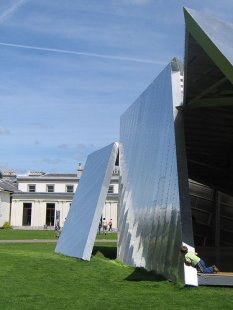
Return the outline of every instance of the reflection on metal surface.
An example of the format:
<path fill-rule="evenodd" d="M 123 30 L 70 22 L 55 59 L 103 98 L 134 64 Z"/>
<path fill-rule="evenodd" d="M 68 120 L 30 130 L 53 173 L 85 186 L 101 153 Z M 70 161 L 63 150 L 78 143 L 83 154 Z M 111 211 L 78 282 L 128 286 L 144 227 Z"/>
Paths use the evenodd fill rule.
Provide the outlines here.
<path fill-rule="evenodd" d="M 184 278 L 183 264 L 179 250 L 180 246 L 183 240 L 181 222 L 185 216 L 186 241 L 192 244 L 191 214 L 188 196 L 188 181 L 185 160 L 181 158 L 184 163 L 177 164 L 177 151 L 184 149 L 182 134 L 177 143 L 175 128 L 181 129 L 180 121 L 176 126 L 177 111 L 175 107 L 181 105 L 182 99 L 181 74 L 180 64 L 175 58 L 161 73 L 155 80 L 129 108 L 121 117 L 120 146 L 121 187 L 118 250 L 118 258 L 127 264 L 152 270 L 174 280 Z M 181 205 L 186 202 L 187 211 L 181 212 Z M 179 177 L 183 177 L 182 181 L 179 185 Z"/>
<path fill-rule="evenodd" d="M 107 194 L 113 169 L 116 161 L 118 150 L 118 143 L 114 143 L 89 155 L 81 178 L 75 194 L 72 203 L 69 213 L 56 247 L 55 252 L 64 254 L 65 255 L 80 258 L 86 260 L 90 260 L 99 222 Z"/>

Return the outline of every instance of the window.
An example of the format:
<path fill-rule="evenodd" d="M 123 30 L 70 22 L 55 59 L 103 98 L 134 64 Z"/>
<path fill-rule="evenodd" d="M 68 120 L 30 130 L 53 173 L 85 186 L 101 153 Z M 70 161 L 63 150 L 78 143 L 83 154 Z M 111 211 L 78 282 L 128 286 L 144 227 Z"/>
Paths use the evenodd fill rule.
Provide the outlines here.
<path fill-rule="evenodd" d="M 32 204 L 30 203 L 23 203 L 23 218 L 22 225 L 25 226 L 30 226 L 31 224 L 31 214 Z"/>
<path fill-rule="evenodd" d="M 34 184 L 29 184 L 28 187 L 28 191 L 31 192 L 36 192 L 36 185 Z"/>
<path fill-rule="evenodd" d="M 54 226 L 55 210 L 55 203 L 47 203 L 46 206 L 46 225 L 50 227 L 53 226 Z"/>
<path fill-rule="evenodd" d="M 72 185 L 66 185 L 66 192 L 74 192 L 74 186 Z"/>
<path fill-rule="evenodd" d="M 114 192 L 114 186 L 112 185 L 110 185 L 108 191 L 109 194 L 113 194 Z"/>
<path fill-rule="evenodd" d="M 47 192 L 54 192 L 54 185 L 47 185 Z"/>

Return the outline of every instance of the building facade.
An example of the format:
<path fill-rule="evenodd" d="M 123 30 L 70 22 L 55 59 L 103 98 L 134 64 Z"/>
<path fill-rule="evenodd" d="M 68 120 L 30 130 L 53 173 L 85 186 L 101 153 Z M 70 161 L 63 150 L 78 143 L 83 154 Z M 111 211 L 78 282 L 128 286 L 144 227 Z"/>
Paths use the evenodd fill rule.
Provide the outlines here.
<path fill-rule="evenodd" d="M 10 215 L 11 203 L 11 199 L 13 192 L 17 189 L 16 184 L 6 179 L 7 180 L 0 179 L 0 227 L 1 227 L 6 223 L 10 223 Z"/>
<path fill-rule="evenodd" d="M 31 172 L 26 176 L 17 176 L 15 187 L 11 192 L 1 191 L 1 200 L 6 200 L 5 205 L 1 201 L 0 215 L 0 226 L 2 226 L 4 222 L 9 221 L 11 226 L 16 229 L 53 229 L 57 223 L 61 227 L 63 227 L 65 221 L 81 176 L 83 170 L 79 169 L 76 174 L 48 174 L 41 172 Z M 118 171 L 114 170 L 112 176 L 111 185 L 109 186 L 108 195 L 103 208 L 102 218 L 104 217 L 108 220 L 112 219 L 114 229 L 117 229 L 118 189 Z M 1 221 L 1 217 L 4 217 L 4 221 Z"/>

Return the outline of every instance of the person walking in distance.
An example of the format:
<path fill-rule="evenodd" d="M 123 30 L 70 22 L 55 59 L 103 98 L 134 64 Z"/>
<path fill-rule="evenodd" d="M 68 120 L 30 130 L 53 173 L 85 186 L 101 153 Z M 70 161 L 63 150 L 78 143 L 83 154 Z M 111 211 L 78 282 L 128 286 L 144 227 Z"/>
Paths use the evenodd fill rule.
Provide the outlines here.
<path fill-rule="evenodd" d="M 103 218 L 102 224 L 103 226 L 103 231 L 106 236 L 107 230 L 107 222 L 106 218 Z"/>
<path fill-rule="evenodd" d="M 110 219 L 108 223 L 108 228 L 109 226 L 108 230 L 109 232 L 112 231 L 112 219 Z"/>

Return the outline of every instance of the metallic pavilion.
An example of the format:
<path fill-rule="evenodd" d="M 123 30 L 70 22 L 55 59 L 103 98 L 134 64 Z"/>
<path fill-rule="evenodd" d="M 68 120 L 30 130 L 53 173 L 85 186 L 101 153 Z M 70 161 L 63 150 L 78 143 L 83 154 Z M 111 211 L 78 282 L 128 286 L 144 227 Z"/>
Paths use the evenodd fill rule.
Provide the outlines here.
<path fill-rule="evenodd" d="M 233 86 L 233 47 L 232 42 L 233 26 L 185 8 L 186 33 L 184 77 L 184 95 L 182 86 L 183 68 L 178 60 L 174 59 L 121 117 L 120 142 L 119 153 L 121 177 L 118 253 L 118 258 L 127 264 L 155 271 L 172 280 L 182 279 L 187 285 L 199 285 L 195 268 L 185 267 L 178 249 L 182 243 L 194 249 L 194 240 L 188 181 L 189 178 L 215 189 L 215 201 L 218 206 L 220 191 L 233 196 L 233 174 L 231 173 L 233 165 L 233 112 L 232 108 Z M 88 160 L 84 172 L 85 182 L 80 184 L 69 214 L 69 219 L 56 248 L 56 252 L 89 260 L 103 204 L 104 195 L 100 195 L 102 200 L 94 199 L 91 204 L 85 204 L 84 208 L 79 197 L 91 187 L 88 182 L 91 171 Z M 214 211 L 215 223 L 209 243 L 216 248 L 221 245 L 222 240 L 219 209 Z M 111 160 L 111 168 L 115 164 L 117 149 L 115 147 L 111 157 L 109 151 L 99 168 L 103 169 Z M 99 182 L 95 192 L 97 197 L 110 180 L 110 170 L 108 170 L 108 178 Z M 89 218 L 91 224 L 84 228 L 77 225 L 78 217 L 84 222 Z M 88 250 L 86 255 L 78 251 L 79 246 Z"/>

